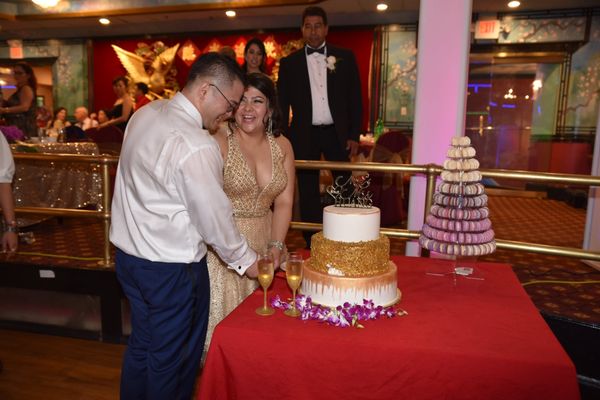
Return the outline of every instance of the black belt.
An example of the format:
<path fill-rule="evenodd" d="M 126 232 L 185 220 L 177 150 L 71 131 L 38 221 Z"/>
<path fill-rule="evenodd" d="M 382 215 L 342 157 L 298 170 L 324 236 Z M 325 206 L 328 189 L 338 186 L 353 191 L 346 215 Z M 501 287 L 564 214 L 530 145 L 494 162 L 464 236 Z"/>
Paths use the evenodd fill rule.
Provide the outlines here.
<path fill-rule="evenodd" d="M 323 130 L 327 129 L 331 129 L 334 128 L 335 125 L 333 124 L 326 125 L 322 124 L 320 125 L 312 125 L 312 128 L 319 129 L 323 129 Z"/>

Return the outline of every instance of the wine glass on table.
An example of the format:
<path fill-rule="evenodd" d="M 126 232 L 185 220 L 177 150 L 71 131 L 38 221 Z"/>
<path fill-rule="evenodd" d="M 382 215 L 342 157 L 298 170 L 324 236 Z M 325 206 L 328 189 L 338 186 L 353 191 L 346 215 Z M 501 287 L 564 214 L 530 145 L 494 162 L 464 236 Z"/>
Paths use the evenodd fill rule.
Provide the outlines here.
<path fill-rule="evenodd" d="M 256 309 L 256 314 L 263 316 L 268 316 L 274 314 L 274 309 L 267 306 L 267 294 L 268 288 L 271 284 L 273 279 L 274 273 L 274 265 L 273 258 L 269 251 L 258 255 L 258 280 L 260 284 L 264 291 L 264 299 L 263 306 Z"/>
<path fill-rule="evenodd" d="M 301 313 L 296 306 L 296 292 L 300 285 L 303 277 L 303 259 L 300 253 L 294 252 L 290 252 L 286 264 L 286 276 L 289 287 L 292 289 L 293 293 L 292 303 L 292 307 L 284 312 L 285 315 L 293 317 L 298 317 Z"/>

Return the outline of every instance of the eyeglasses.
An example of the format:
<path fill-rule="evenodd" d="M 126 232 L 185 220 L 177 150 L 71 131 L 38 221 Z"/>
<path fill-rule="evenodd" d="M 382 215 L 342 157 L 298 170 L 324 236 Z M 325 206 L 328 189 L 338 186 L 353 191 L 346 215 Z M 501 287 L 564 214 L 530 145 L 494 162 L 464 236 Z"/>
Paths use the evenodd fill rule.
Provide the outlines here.
<path fill-rule="evenodd" d="M 229 113 L 234 111 L 239 105 L 238 103 L 233 101 L 229 100 L 217 86 L 213 84 L 209 84 L 209 86 L 211 86 L 215 88 L 227 102 L 229 105 L 229 106 L 226 111 L 226 113 Z"/>

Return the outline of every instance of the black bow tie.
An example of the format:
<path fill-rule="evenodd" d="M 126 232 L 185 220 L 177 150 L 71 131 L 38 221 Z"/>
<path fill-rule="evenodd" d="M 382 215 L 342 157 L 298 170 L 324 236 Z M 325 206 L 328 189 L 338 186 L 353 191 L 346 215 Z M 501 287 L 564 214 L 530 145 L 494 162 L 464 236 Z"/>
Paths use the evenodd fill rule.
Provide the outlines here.
<path fill-rule="evenodd" d="M 307 51 L 307 55 L 310 55 L 316 52 L 324 55 L 325 53 L 325 46 L 323 46 L 317 49 L 315 49 L 309 46 L 306 46 Z"/>

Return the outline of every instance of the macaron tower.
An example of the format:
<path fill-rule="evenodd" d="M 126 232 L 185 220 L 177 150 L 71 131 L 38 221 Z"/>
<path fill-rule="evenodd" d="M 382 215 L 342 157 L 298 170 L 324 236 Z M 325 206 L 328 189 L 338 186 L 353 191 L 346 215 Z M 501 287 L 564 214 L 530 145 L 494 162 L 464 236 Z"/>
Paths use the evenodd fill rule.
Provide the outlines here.
<path fill-rule="evenodd" d="M 422 247 L 431 251 L 452 256 L 479 256 L 489 254 L 495 251 L 496 245 L 487 206 L 488 197 L 484 192 L 484 186 L 480 183 L 482 176 L 479 170 L 479 162 L 475 158 L 476 150 L 471 146 L 470 137 L 452 137 L 452 145 L 448 150 L 441 177 L 443 181 L 434 195 L 433 204 L 423 226 L 419 242 Z"/>

